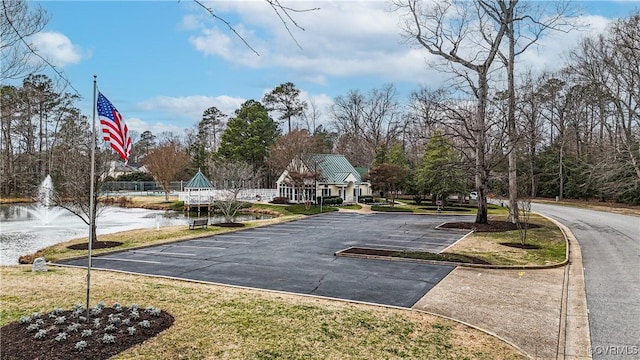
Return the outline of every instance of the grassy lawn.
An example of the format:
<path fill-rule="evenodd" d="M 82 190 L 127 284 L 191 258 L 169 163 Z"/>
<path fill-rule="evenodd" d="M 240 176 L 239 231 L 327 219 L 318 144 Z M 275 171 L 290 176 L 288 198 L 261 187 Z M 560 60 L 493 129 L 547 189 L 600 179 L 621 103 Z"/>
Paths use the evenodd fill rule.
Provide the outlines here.
<path fill-rule="evenodd" d="M 566 242 L 560 229 L 551 221 L 541 216 L 531 215 L 530 223 L 540 225 L 540 227 L 527 230 L 526 244 L 539 246 L 539 249 L 522 249 L 501 245 L 501 243 L 520 243 L 519 230 L 493 233 L 474 233 L 448 249 L 446 253 L 466 255 L 482 259 L 494 265 L 548 265 L 561 263 L 565 260 L 566 252 Z M 505 221 L 507 216 L 494 216 L 489 220 L 499 221 Z"/>
<path fill-rule="evenodd" d="M 506 344 L 486 334 L 458 323 L 418 312 L 250 290 L 100 271 L 92 271 L 92 305 L 102 300 L 108 305 L 118 302 L 124 305 L 154 306 L 170 313 L 175 317 L 174 325 L 156 337 L 115 356 L 120 359 L 199 359 L 212 358 L 235 359 L 398 359 L 402 358 L 423 359 L 525 359 L 520 353 Z M 36 311 L 49 312 L 55 307 L 71 309 L 74 303 L 84 304 L 86 292 L 86 270 L 54 267 L 45 273 L 32 273 L 29 266 L 0 267 L 3 285 L 0 294 L 0 326 Z"/>
<path fill-rule="evenodd" d="M 276 205 L 260 203 L 253 203 L 249 211 L 254 211 L 259 212 L 263 211 L 276 213 L 287 216 L 290 215 L 312 215 L 329 212 L 338 211 L 338 207 L 332 206 L 322 206 L 322 212 L 320 206 L 312 205 L 307 209 L 304 204 Z"/>

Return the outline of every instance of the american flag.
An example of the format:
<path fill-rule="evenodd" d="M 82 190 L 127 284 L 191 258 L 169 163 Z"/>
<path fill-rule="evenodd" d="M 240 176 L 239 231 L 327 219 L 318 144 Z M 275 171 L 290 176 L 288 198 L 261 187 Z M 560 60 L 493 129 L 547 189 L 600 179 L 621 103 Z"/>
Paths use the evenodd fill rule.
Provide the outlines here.
<path fill-rule="evenodd" d="M 103 137 L 106 142 L 109 142 L 113 150 L 118 153 L 125 163 L 125 167 L 128 162 L 128 158 L 130 154 L 132 145 L 127 125 L 125 123 L 122 119 L 122 115 L 118 111 L 105 96 L 98 92 L 97 105 L 97 111 L 99 116 L 103 134 Z"/>

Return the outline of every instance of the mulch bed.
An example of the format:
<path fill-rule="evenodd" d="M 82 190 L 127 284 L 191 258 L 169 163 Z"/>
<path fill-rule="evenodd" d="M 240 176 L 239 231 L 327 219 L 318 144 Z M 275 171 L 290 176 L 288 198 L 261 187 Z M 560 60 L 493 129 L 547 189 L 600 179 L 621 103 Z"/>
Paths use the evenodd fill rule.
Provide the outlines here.
<path fill-rule="evenodd" d="M 99 316 L 102 320 L 100 328 L 95 329 L 92 316 L 89 321 L 81 322 L 74 317 L 72 311 L 63 311 L 51 317 L 47 313 L 41 316 L 42 322 L 38 329 L 47 329 L 47 335 L 40 339 L 34 338 L 38 330 L 27 331 L 28 324 L 22 324 L 15 322 L 3 326 L 0 330 L 0 358 L 4 360 L 23 359 L 50 359 L 54 360 L 79 359 L 107 359 L 135 345 L 154 337 L 172 325 L 174 321 L 173 316 L 162 310 L 158 316 L 154 316 L 140 309 L 138 318 L 134 320 L 130 319 L 130 325 L 125 325 L 121 324 L 114 330 L 105 331 L 109 314 L 115 314 L 119 312 L 111 308 L 105 308 Z M 110 334 L 115 338 L 113 343 L 105 343 L 101 340 L 105 334 Z M 67 327 L 74 322 L 82 324 L 77 331 L 70 331 Z M 86 347 L 82 350 L 76 350 L 76 344 L 81 341 L 86 341 Z M 92 329 L 92 336 L 82 337 L 83 329 Z M 60 332 L 66 332 L 66 340 L 55 340 Z M 147 319 L 150 323 L 150 328 L 144 328 L 138 324 Z M 63 315 L 66 319 L 65 323 L 61 325 L 55 323 Z M 137 328 L 134 334 L 130 335 L 127 329 L 130 326 Z M 124 320 L 128 314 L 126 310 L 121 313 Z"/>
<path fill-rule="evenodd" d="M 343 254 L 353 254 L 375 256 L 399 258 L 423 260 L 453 262 L 475 264 L 481 264 L 486 265 L 490 263 L 482 259 L 470 256 L 459 254 L 453 254 L 439 253 L 441 254 L 426 252 L 408 252 L 396 250 L 377 249 L 353 247 L 340 252 Z"/>
<path fill-rule="evenodd" d="M 500 232 L 518 230 L 518 225 L 507 221 L 492 221 L 487 224 L 478 224 L 474 222 L 448 222 L 441 225 L 440 224 L 440 228 L 463 229 L 473 230 L 477 232 Z M 541 225 L 531 224 L 521 224 L 524 226 L 526 225 L 528 229 L 537 228 Z"/>
<path fill-rule="evenodd" d="M 122 243 L 121 242 L 111 241 L 97 241 L 92 243 L 92 249 L 100 249 L 116 247 L 122 245 Z M 88 241 L 87 243 L 83 243 L 71 245 L 67 247 L 68 249 L 75 250 L 88 250 Z"/>
<path fill-rule="evenodd" d="M 244 227 L 245 225 L 244 223 L 234 222 L 223 222 L 219 223 L 214 223 L 210 224 L 211 226 L 226 227 L 235 228 Z"/>

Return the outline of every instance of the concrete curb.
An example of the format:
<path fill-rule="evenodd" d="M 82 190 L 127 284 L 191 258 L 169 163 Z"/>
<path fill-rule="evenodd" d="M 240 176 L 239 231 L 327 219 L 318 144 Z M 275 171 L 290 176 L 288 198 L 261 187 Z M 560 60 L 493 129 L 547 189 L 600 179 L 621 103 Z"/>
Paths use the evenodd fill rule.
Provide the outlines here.
<path fill-rule="evenodd" d="M 559 331 L 559 342 L 557 359 L 574 360 L 588 360 L 592 359 L 590 351 L 591 347 L 591 343 L 584 274 L 584 269 L 582 263 L 581 249 L 577 240 L 568 227 L 554 219 L 547 216 L 543 216 L 556 224 L 563 232 L 569 244 L 568 249 L 569 265 L 565 270 L 565 276 L 563 294 L 563 303 L 562 307 Z"/>
<path fill-rule="evenodd" d="M 306 298 L 316 299 L 376 307 L 427 314 L 436 317 L 452 321 L 466 326 L 472 328 L 496 338 L 517 350 L 526 357 L 533 360 L 534 358 L 517 345 L 510 341 L 490 331 L 469 323 L 454 318 L 423 310 L 416 309 L 412 307 L 405 307 L 389 305 L 339 298 L 292 292 L 228 284 L 206 281 L 181 278 L 172 276 L 162 275 L 143 274 L 129 271 L 115 270 L 111 270 L 96 268 L 94 271 L 117 273 L 170 280 L 224 287 L 242 290 L 254 291 L 295 296 Z M 52 263 L 51 266 L 65 268 L 85 268 L 80 266 Z"/>

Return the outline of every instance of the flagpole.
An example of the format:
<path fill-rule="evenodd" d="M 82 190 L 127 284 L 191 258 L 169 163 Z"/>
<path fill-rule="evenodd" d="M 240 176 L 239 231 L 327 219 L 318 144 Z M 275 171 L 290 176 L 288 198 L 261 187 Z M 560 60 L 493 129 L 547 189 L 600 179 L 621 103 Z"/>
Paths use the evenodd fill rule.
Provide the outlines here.
<path fill-rule="evenodd" d="M 90 223 L 88 247 L 87 277 L 86 278 L 87 282 L 86 297 L 86 315 L 87 321 L 89 321 L 90 315 L 90 285 L 92 256 L 92 245 L 94 241 L 95 217 L 95 160 L 96 138 L 95 128 L 96 116 L 97 80 L 97 76 L 94 74 L 93 89 L 93 102 L 92 104 L 93 108 L 92 131 L 91 161 L 90 180 L 90 207 L 89 211 Z"/>

